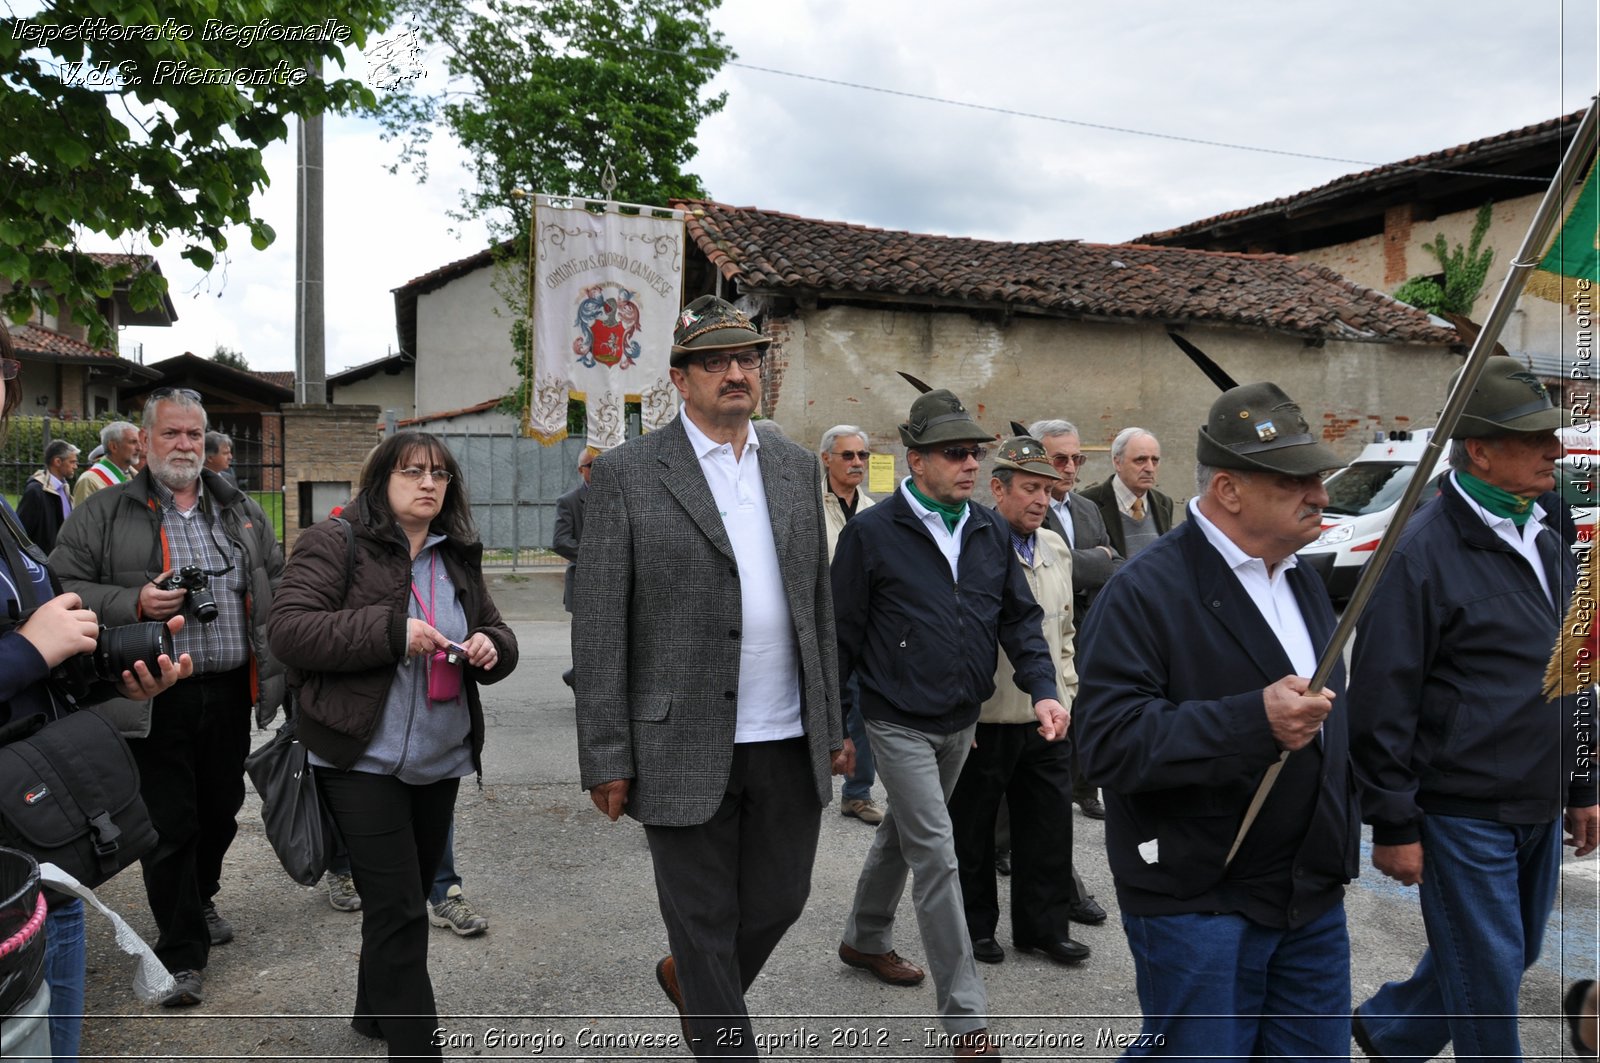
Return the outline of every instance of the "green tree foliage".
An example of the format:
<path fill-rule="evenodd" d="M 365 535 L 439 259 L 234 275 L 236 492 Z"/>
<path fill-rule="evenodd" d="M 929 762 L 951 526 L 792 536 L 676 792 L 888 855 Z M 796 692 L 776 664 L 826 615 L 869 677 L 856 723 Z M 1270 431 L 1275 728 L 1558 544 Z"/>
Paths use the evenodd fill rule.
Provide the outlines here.
<path fill-rule="evenodd" d="M 1431 277 L 1419 276 L 1409 279 L 1393 294 L 1397 300 L 1435 314 L 1452 313 L 1470 317 L 1474 303 L 1481 291 L 1493 258 L 1493 249 L 1480 247 L 1492 221 L 1492 206 L 1486 203 L 1478 212 L 1466 246 L 1458 243 L 1452 251 L 1443 232 L 1437 234 L 1435 241 L 1421 246 L 1439 263 L 1444 278 L 1442 283 Z"/>
<path fill-rule="evenodd" d="M 269 184 L 261 149 L 288 137 L 292 118 L 375 106 L 373 93 L 358 80 L 309 77 L 305 68 L 330 60 L 342 67 L 345 47 L 364 45 L 370 33 L 389 24 L 394 0 L 162 0 L 50 0 L 31 16 L 0 18 L 0 128 L 7 130 L 7 158 L 0 166 L 0 280 L 11 282 L 0 309 L 20 321 L 45 299 L 36 284 L 63 298 L 74 319 L 91 329 L 91 343 L 111 345 L 109 326 L 95 313 L 94 300 L 126 281 L 136 310 L 157 306 L 167 287 L 162 276 L 99 263 L 78 251 L 82 235 L 98 235 L 87 250 L 103 250 L 105 240 L 162 246 L 170 238 L 182 242 L 182 258 L 207 271 L 228 251 L 227 228 L 248 225 L 254 248 L 268 247 L 275 234 L 251 209 L 251 199 Z"/>
<path fill-rule="evenodd" d="M 249 372 L 250 368 L 245 355 L 241 352 L 218 344 L 211 358 L 212 361 L 243 371 Z"/>
<path fill-rule="evenodd" d="M 726 95 L 702 96 L 702 89 L 732 55 L 708 20 L 721 0 L 401 0 L 400 17 L 410 22 L 427 50 L 440 49 L 451 81 L 446 91 L 424 92 L 424 81 L 402 83 L 379 104 L 386 136 L 402 144 L 401 160 L 426 175 L 426 149 L 433 129 L 442 124 L 472 157 L 478 185 L 461 192 L 461 216 L 484 219 L 498 236 L 525 237 L 531 204 L 514 196 L 515 191 L 598 195 L 608 161 L 616 174 L 615 199 L 650 204 L 705 194 L 697 177 L 683 169 L 697 151 L 691 141 L 702 119 L 722 109 Z"/>

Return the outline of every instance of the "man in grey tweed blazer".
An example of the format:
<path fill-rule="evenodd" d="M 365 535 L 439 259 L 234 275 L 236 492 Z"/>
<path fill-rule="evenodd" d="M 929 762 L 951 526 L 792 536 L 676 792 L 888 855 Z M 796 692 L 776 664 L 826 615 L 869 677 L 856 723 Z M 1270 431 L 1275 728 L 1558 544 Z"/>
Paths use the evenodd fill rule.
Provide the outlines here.
<path fill-rule="evenodd" d="M 757 1050 L 743 995 L 807 899 L 823 807 L 832 799 L 831 772 L 849 771 L 853 752 L 842 732 L 829 569 L 816 456 L 774 431 L 755 431 L 750 418 L 760 398 L 760 369 L 768 341 L 732 305 L 708 295 L 686 307 L 675 335 L 670 374 L 684 401 L 680 416 L 664 428 L 619 446 L 594 461 L 573 598 L 573 651 L 581 780 L 597 807 L 615 821 L 624 811 L 644 824 L 671 953 L 656 966 L 658 981 L 678 1011 L 695 1055 L 754 1057 Z"/>

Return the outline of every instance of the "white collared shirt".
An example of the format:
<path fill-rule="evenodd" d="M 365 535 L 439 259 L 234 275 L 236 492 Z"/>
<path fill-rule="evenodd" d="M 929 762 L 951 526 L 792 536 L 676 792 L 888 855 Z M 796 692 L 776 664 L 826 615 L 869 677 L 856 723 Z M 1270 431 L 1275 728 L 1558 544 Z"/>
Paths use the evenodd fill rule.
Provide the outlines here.
<path fill-rule="evenodd" d="M 1297 676 L 1308 678 L 1315 674 L 1317 654 L 1298 602 L 1287 580 L 1287 572 L 1298 565 L 1298 557 L 1292 554 L 1270 571 L 1263 559 L 1248 555 L 1201 512 L 1195 498 L 1188 502 L 1189 513 L 1198 523 L 1207 540 L 1216 548 L 1279 641 Z"/>
<path fill-rule="evenodd" d="M 732 445 L 714 442 L 697 427 L 684 409 L 680 408 L 681 421 L 722 519 L 739 569 L 741 612 L 740 664 L 735 743 L 772 741 L 804 735 L 799 680 L 799 667 L 792 619 L 782 579 L 758 457 L 760 439 L 751 424 L 742 453 L 736 459 Z"/>
<path fill-rule="evenodd" d="M 1071 492 L 1059 501 L 1051 500 L 1050 506 L 1057 516 L 1063 529 L 1069 547 L 1076 548 L 1075 539 L 1075 532 L 1070 507 Z"/>
<path fill-rule="evenodd" d="M 1537 546 L 1537 537 L 1545 527 L 1543 519 L 1547 514 L 1537 502 L 1532 505 L 1529 517 L 1520 530 L 1510 517 L 1502 517 L 1489 512 L 1462 488 L 1456 473 L 1453 469 L 1450 474 L 1454 486 L 1461 496 L 1487 526 L 1530 564 L 1548 600 L 1554 603 L 1546 571 Z"/>
<path fill-rule="evenodd" d="M 953 581 L 959 582 L 958 566 L 961 547 L 961 533 L 971 513 L 970 500 L 952 530 L 947 527 L 941 515 L 923 505 L 910 491 L 911 477 L 902 481 L 901 492 L 913 511 L 930 531 L 936 544 L 949 564 Z"/>

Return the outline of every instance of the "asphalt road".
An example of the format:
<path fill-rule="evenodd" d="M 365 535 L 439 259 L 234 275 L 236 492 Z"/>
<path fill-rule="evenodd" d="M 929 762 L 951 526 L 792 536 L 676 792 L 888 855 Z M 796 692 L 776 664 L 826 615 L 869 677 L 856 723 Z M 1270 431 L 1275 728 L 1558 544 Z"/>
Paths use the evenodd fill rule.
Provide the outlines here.
<path fill-rule="evenodd" d="M 433 929 L 429 962 L 450 1057 L 493 1059 L 683 1058 L 676 1016 L 654 981 L 653 965 L 667 950 L 643 834 L 634 822 L 607 823 L 578 787 L 573 702 L 559 675 L 569 662 L 569 625 L 561 607 L 558 569 L 497 581 L 493 593 L 521 641 L 521 663 L 515 675 L 484 693 L 489 722 L 483 789 L 464 784 L 458 806 L 457 861 L 469 897 L 492 921 L 488 934 L 471 940 Z M 139 1002 L 131 991 L 132 962 L 115 948 L 108 924 L 92 914 L 83 1059 L 342 1059 L 382 1056 L 382 1046 L 349 1030 L 359 944 L 359 916 L 332 911 L 322 891 L 299 886 L 281 872 L 261 830 L 258 800 L 250 794 L 227 865 L 218 906 L 238 930 L 235 941 L 212 951 L 204 1006 L 173 1012 Z M 907 1058 L 949 1055 L 925 1045 L 937 1025 L 933 988 L 892 989 L 842 965 L 834 955 L 872 829 L 833 808 L 825 814 L 810 903 L 748 995 L 758 1031 L 775 1058 Z M 1100 928 L 1077 928 L 1094 955 L 1074 970 L 1009 950 L 1005 963 L 983 968 L 995 1031 L 1036 1035 L 1042 1047 L 1008 1051 L 1010 1058 L 1111 1058 L 1116 1040 L 1140 1029 L 1132 963 L 1117 918 L 1100 823 L 1074 813 L 1078 870 L 1113 918 Z M 1564 866 L 1562 895 L 1541 958 L 1524 981 L 1523 1038 L 1530 1058 L 1559 1058 L 1566 1041 L 1559 1005 L 1565 980 L 1595 971 L 1597 862 L 1593 857 Z M 1376 875 L 1369 866 L 1348 893 L 1354 999 L 1361 1000 L 1385 981 L 1407 975 L 1424 946 L 1416 894 Z M 150 941 L 156 937 L 138 874 L 130 871 L 102 887 L 100 895 Z M 907 890 L 896 948 L 914 961 L 923 955 Z"/>

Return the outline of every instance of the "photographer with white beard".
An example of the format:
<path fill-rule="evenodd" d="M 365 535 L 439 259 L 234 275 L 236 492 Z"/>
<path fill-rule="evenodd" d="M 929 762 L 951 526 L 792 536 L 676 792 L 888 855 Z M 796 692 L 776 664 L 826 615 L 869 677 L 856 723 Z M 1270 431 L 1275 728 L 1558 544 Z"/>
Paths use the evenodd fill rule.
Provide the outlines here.
<path fill-rule="evenodd" d="M 161 841 L 142 862 L 147 896 L 160 933 L 154 950 L 178 984 L 161 1003 L 170 1007 L 199 1005 L 210 947 L 231 941 L 234 931 L 214 907 L 224 857 L 237 829 L 236 817 L 244 798 L 243 761 L 248 751 L 251 706 L 263 727 L 275 715 L 284 695 L 283 669 L 268 655 L 265 630 L 273 593 L 285 563 L 272 526 L 258 504 L 222 477 L 202 469 L 207 418 L 198 393 L 185 389 L 159 388 L 146 401 L 140 435 L 147 465 L 129 481 L 99 490 L 76 508 L 62 529 L 50 562 L 65 585 L 108 626 L 183 616 L 186 622 L 175 638 L 176 649 L 193 657 L 194 674 L 148 702 L 111 702 L 107 712 L 127 735 L 141 774 L 141 792 Z"/>

